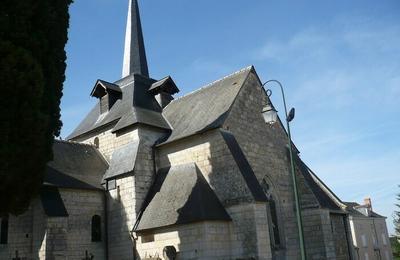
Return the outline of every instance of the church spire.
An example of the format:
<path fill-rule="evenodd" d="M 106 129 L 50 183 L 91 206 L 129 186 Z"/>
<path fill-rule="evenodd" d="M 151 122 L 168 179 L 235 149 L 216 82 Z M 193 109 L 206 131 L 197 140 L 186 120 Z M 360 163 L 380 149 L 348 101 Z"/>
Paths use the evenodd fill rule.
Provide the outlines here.
<path fill-rule="evenodd" d="M 143 37 L 140 19 L 138 4 L 137 0 L 129 0 L 129 5 L 127 21 L 124 52 L 123 64 L 122 77 L 128 76 L 133 73 L 140 74 L 144 76 L 149 77 L 147 62 Z"/>

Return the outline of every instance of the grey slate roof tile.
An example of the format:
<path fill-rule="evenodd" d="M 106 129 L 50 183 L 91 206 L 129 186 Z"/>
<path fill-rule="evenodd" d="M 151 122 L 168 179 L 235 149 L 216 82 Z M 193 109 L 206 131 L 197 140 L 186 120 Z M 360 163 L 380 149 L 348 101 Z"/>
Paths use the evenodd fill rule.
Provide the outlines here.
<path fill-rule="evenodd" d="M 205 87 L 173 101 L 164 108 L 163 114 L 174 130 L 164 144 L 189 136 L 222 126 L 236 97 L 243 85 L 249 74 L 253 69 L 253 67 L 248 67 L 237 72 L 212 83 Z"/>
<path fill-rule="evenodd" d="M 367 216 L 363 214 L 356 209 L 356 207 L 360 207 L 361 205 L 355 202 L 342 202 L 346 205 L 346 209 L 349 213 L 352 216 L 364 218 L 371 218 L 369 217 L 376 218 L 385 218 L 385 217 L 373 211 L 370 212 L 370 216 Z"/>
<path fill-rule="evenodd" d="M 133 171 L 136 163 L 136 160 L 139 147 L 139 140 L 136 140 L 125 145 L 115 150 L 112 155 L 110 163 L 110 167 L 107 170 L 104 176 L 105 180 L 118 176 L 122 174 L 128 173 Z"/>
<path fill-rule="evenodd" d="M 149 196 L 146 200 L 147 204 L 136 226 L 135 231 L 142 231 L 175 225 L 191 223 L 201 221 L 211 221 L 216 220 L 231 221 L 230 217 L 196 165 L 192 163 L 173 167 L 169 169 L 163 169 L 158 172 L 156 181 Z"/>
<path fill-rule="evenodd" d="M 70 142 L 55 140 L 53 146 L 53 160 L 47 164 L 47 171 L 44 183 L 50 185 L 60 187 L 64 187 L 84 189 L 91 189 L 95 188 L 102 189 L 101 184 L 102 178 L 108 167 L 108 164 L 96 148 L 90 145 Z"/>
<path fill-rule="evenodd" d="M 118 122 L 118 127 L 113 130 L 116 131 L 133 124 L 142 123 L 156 127 L 169 130 L 170 128 L 167 122 L 161 114 L 162 109 L 152 94 L 148 92 L 148 88 L 156 81 L 137 74 L 133 74 L 113 83 L 121 89 L 122 93 L 121 99 L 118 99 L 108 112 L 101 114 L 100 113 L 99 101 L 78 126 L 67 138 L 69 140 L 73 139 L 79 136 L 110 124 Z"/>
<path fill-rule="evenodd" d="M 122 93 L 122 92 L 119 86 L 115 84 L 107 82 L 108 81 L 100 80 L 99 78 L 95 84 L 91 93 L 91 96 L 99 97 L 102 96 L 98 94 L 105 91 L 100 91 L 99 87 L 100 88 L 104 88 L 107 90 L 111 90 L 115 92 Z"/>
<path fill-rule="evenodd" d="M 166 77 L 152 84 L 148 91 L 151 93 L 158 93 L 162 90 L 172 95 L 178 93 L 179 91 L 179 90 L 176 85 L 172 78 L 169 76 Z"/>

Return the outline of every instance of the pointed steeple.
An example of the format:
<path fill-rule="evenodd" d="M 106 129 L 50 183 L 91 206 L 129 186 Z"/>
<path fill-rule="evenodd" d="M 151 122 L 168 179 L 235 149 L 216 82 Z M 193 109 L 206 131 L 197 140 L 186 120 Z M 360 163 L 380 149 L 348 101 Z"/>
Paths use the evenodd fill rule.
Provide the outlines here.
<path fill-rule="evenodd" d="M 147 62 L 141 24 L 139 11 L 138 4 L 137 0 L 129 0 L 129 7 L 127 21 L 124 52 L 123 64 L 122 77 L 125 77 L 133 73 L 140 74 L 144 76 L 149 77 Z"/>

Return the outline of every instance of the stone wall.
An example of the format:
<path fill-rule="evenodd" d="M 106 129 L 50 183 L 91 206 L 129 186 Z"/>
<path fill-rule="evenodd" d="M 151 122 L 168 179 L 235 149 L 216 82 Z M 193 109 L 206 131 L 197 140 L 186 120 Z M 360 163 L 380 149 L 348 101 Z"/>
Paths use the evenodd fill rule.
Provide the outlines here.
<path fill-rule="evenodd" d="M 0 259 L 10 259 L 16 256 L 15 252 L 18 251 L 18 255 L 21 257 L 27 257 L 28 259 L 32 257 L 31 251 L 31 247 L 33 232 L 33 221 L 32 223 L 33 208 L 31 205 L 26 212 L 21 215 L 17 217 L 10 215 L 8 218 L 8 244 L 0 244 Z M 37 199 L 36 201 L 32 204 L 37 204 Z"/>
<path fill-rule="evenodd" d="M 47 227 L 47 243 L 54 243 L 56 251 L 62 251 L 62 248 L 65 248 L 65 256 L 69 259 L 82 259 L 85 255 L 85 251 L 94 255 L 95 259 L 105 259 L 105 241 L 106 235 L 105 230 L 104 197 L 104 193 L 100 191 L 72 190 L 71 189 L 60 189 L 60 193 L 69 215 L 67 218 L 48 218 Z M 97 215 L 101 217 L 101 242 L 91 242 L 91 220 L 94 215 Z M 52 246 L 46 245 L 47 251 L 51 250 Z M 66 244 L 61 240 L 66 238 Z"/>
<path fill-rule="evenodd" d="M 156 257 L 163 259 L 163 249 L 167 246 L 174 246 L 178 254 L 178 259 L 183 259 L 210 260 L 214 259 L 216 260 L 231 259 L 231 247 L 229 239 L 232 236 L 231 231 L 232 225 L 228 222 L 220 222 L 214 221 L 212 222 L 202 222 L 161 229 L 156 231 L 139 234 L 137 242 L 137 248 L 141 259 Z"/>
<path fill-rule="evenodd" d="M 283 126 L 278 122 L 273 125 L 266 125 L 261 113 L 267 99 L 255 74 L 251 73 L 238 95 L 232 107 L 228 118 L 223 127 L 232 132 L 242 148 L 260 183 L 264 180 L 273 188 L 272 194 L 276 201 L 279 221 L 280 231 L 284 241 L 277 250 L 277 254 L 288 259 L 299 259 L 298 231 L 295 210 L 292 178 L 290 172 L 290 163 L 288 155 L 288 140 Z M 306 182 L 299 170 L 296 166 L 296 173 L 301 206 L 307 254 L 309 259 L 325 259 L 336 256 L 332 246 L 334 242 L 332 236 L 325 237 L 324 228 L 324 214 L 319 209 L 319 203 Z"/>
<path fill-rule="evenodd" d="M 271 259 L 271 254 L 269 240 L 269 235 L 265 203 L 253 203 L 230 206 L 227 210 L 233 221 L 231 222 L 209 221 L 159 229 L 145 233 L 139 233 L 137 244 L 137 248 L 141 258 L 159 257 L 163 259 L 162 254 L 164 247 L 171 245 L 175 247 L 178 253 L 179 259 L 190 259 L 203 260 L 213 259 L 217 260 L 226 259 L 261 259 L 259 260 Z"/>
<path fill-rule="evenodd" d="M 193 162 L 197 164 L 202 173 L 226 209 L 233 220 L 232 231 L 233 237 L 229 239 L 232 246 L 232 259 L 247 259 L 251 257 L 258 259 L 270 259 L 271 255 L 267 216 L 266 203 L 255 203 L 247 185 L 223 138 L 219 130 L 213 130 L 203 134 L 194 136 L 189 138 L 159 147 L 158 152 L 158 165 L 160 168 L 177 165 L 185 164 Z"/>
<path fill-rule="evenodd" d="M 60 193 L 69 215 L 68 217 L 47 217 L 43 210 L 40 199 L 33 200 L 28 211 L 18 217 L 10 216 L 9 219 L 8 245 L 0 245 L 0 259 L 10 259 L 14 257 L 17 249 L 19 257 L 26 257 L 26 259 L 64 259 L 79 260 L 83 258 L 86 250 L 94 255 L 98 259 L 105 259 L 105 248 L 104 237 L 105 233 L 104 224 L 104 196 L 102 192 L 94 191 L 87 191 L 64 189 L 60 189 Z M 91 242 L 91 219 L 93 215 L 99 215 L 102 219 L 102 242 Z"/>
<path fill-rule="evenodd" d="M 294 199 L 292 181 L 290 174 L 290 163 L 288 159 L 287 138 L 283 129 L 278 122 L 271 126 L 267 125 L 264 121 L 261 113 L 266 101 L 266 98 L 262 90 L 259 82 L 255 74 L 251 73 L 245 84 L 239 93 L 231 109 L 229 116 L 223 127 L 233 133 L 241 146 L 260 183 L 265 179 L 274 186 L 274 196 L 277 200 L 277 205 L 280 209 L 281 226 L 284 236 L 281 247 L 285 248 L 285 254 L 288 259 L 296 259 L 299 255 L 299 248 L 297 226 L 294 208 Z"/>
<path fill-rule="evenodd" d="M 137 127 L 129 127 L 117 133 L 112 133 L 112 128 L 113 130 L 114 125 L 113 125 L 103 128 L 91 133 L 72 139 L 72 141 L 90 144 L 95 145 L 95 138 L 98 138 L 99 148 L 98 146 L 99 151 L 103 154 L 105 158 L 109 161 L 114 150 L 122 146 L 127 144 L 133 140 L 138 140 L 138 133 Z"/>
<path fill-rule="evenodd" d="M 108 227 L 109 233 L 109 249 L 110 259 L 133 259 L 134 247 L 131 235 L 132 230 L 136 221 L 137 215 L 141 209 L 143 202 L 154 179 L 154 164 L 152 147 L 159 138 L 164 135 L 164 132 L 155 130 L 156 129 L 143 126 L 140 126 L 134 130 L 134 134 L 125 133 L 114 136 L 114 140 L 120 144 L 114 146 L 114 149 L 125 142 L 135 141 L 139 139 L 139 146 L 134 171 L 118 177 L 115 180 L 116 184 L 116 188 L 108 191 L 108 203 L 107 201 L 109 223 Z"/>

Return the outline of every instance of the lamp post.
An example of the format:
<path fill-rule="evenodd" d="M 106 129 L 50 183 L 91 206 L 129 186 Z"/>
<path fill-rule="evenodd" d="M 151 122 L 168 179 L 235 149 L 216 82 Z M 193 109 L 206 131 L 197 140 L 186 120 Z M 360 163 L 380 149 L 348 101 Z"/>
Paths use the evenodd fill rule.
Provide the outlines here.
<path fill-rule="evenodd" d="M 294 195 L 295 199 L 296 215 L 300 245 L 301 259 L 304 260 L 306 259 L 306 254 L 304 240 L 302 221 L 300 205 L 298 191 L 296 174 L 295 173 L 294 162 L 293 157 L 291 135 L 289 122 L 293 120 L 295 113 L 294 107 L 287 113 L 286 101 L 282 84 L 277 80 L 267 80 L 262 86 L 262 88 L 265 92 L 268 97 L 268 101 L 267 105 L 263 108 L 263 116 L 266 123 L 272 124 L 276 122 L 278 117 L 276 109 L 273 106 L 269 99 L 272 93 L 270 89 L 265 90 L 264 86 L 265 87 L 268 83 L 273 82 L 278 84 L 281 90 L 285 112 L 285 119 L 287 126 L 288 142 L 290 159 L 291 169 L 291 176 L 292 178 Z"/>

